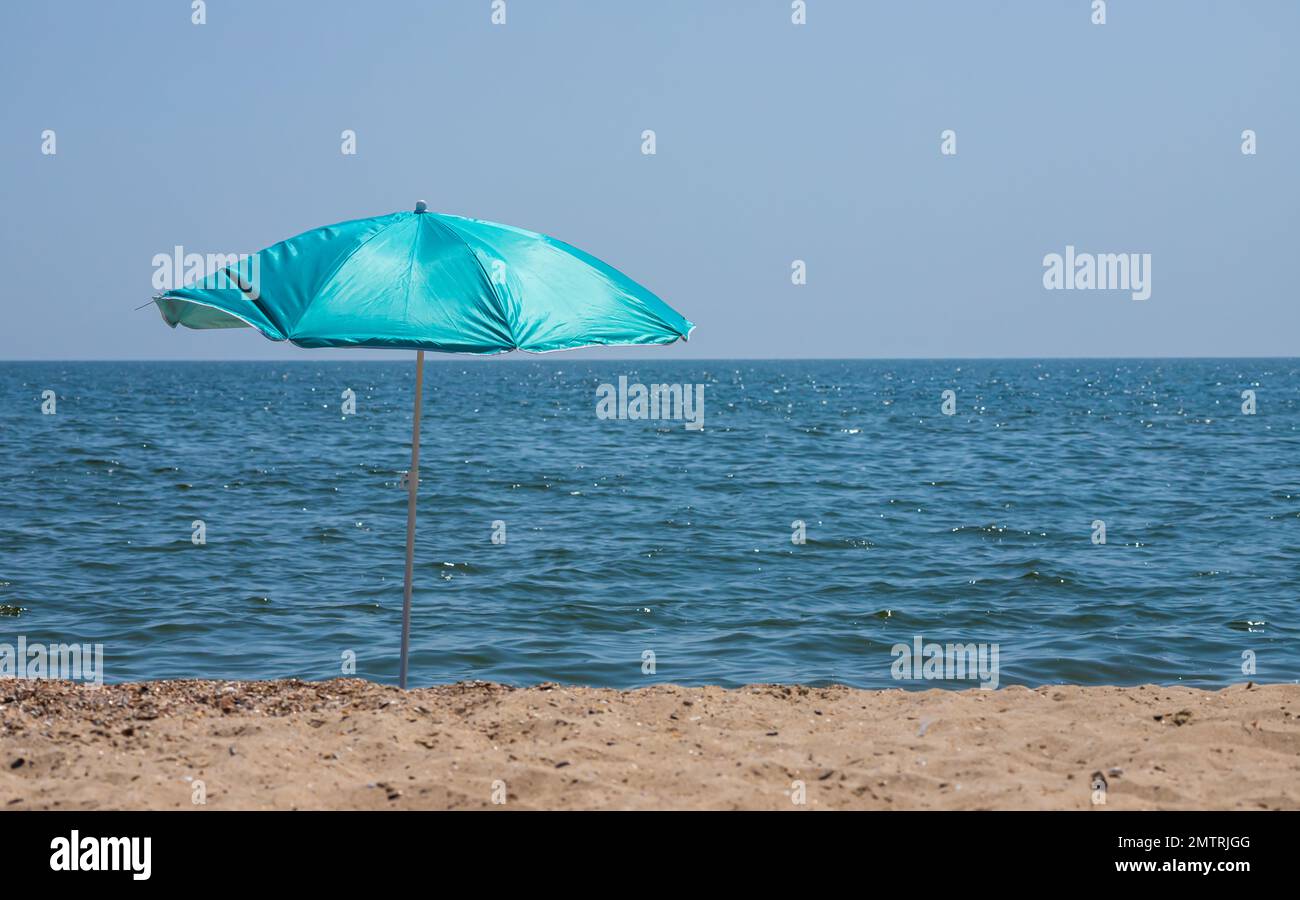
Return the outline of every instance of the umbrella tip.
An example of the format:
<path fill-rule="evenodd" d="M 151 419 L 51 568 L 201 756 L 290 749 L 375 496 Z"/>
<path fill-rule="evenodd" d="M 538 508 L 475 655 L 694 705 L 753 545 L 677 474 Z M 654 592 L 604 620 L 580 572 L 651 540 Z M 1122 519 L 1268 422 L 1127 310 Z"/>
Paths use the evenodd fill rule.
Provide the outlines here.
<path fill-rule="evenodd" d="M 422 200 L 418 200 L 415 205 L 414 213 L 423 213 L 427 211 L 427 206 L 426 202 Z"/>

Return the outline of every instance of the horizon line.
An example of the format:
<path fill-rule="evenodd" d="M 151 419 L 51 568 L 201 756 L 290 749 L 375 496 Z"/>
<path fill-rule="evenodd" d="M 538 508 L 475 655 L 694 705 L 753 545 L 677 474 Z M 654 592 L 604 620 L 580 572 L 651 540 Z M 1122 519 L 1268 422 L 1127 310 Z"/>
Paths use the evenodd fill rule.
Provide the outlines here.
<path fill-rule="evenodd" d="M 820 357 L 770 356 L 747 357 L 662 357 L 657 361 L 670 362 L 889 362 L 944 361 L 999 362 L 1024 361 L 1139 361 L 1158 360 L 1183 361 L 1220 360 L 1300 360 L 1300 356 L 1261 355 L 1180 355 L 1120 356 L 1098 355 L 1064 356 L 902 356 Z M 0 358 L 0 365 L 18 363 L 291 363 L 347 362 L 352 363 L 409 363 L 409 358 L 346 358 L 347 354 L 341 354 L 338 360 L 323 358 L 222 358 L 218 359 L 153 357 L 111 358 Z M 426 354 L 426 362 L 435 363 L 463 362 L 469 359 L 492 360 L 511 362 L 560 362 L 564 359 L 552 354 L 536 354 L 523 351 L 496 354 L 442 353 L 434 351 Z M 580 356 L 570 356 L 571 361 L 642 362 L 656 359 L 650 356 L 609 357 Z M 399 350 L 394 353 L 411 353 L 415 351 Z"/>

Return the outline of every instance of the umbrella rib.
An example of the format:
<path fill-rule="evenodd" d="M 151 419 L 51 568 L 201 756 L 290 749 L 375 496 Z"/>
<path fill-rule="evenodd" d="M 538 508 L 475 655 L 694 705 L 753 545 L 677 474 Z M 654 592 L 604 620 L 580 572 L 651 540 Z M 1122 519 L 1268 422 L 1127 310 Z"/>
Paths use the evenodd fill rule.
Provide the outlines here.
<path fill-rule="evenodd" d="M 245 289 L 245 281 L 232 273 L 229 266 L 221 270 L 223 274 L 234 283 L 242 295 L 272 324 L 276 324 L 271 312 L 261 301 L 260 294 L 255 295 L 252 285 Z"/>
<path fill-rule="evenodd" d="M 404 294 L 404 307 L 402 315 L 403 321 L 409 322 L 410 301 L 415 264 L 420 242 L 422 238 L 422 232 L 417 221 L 415 237 L 411 244 L 411 249 L 408 259 L 408 267 L 406 275 L 406 288 Z"/>

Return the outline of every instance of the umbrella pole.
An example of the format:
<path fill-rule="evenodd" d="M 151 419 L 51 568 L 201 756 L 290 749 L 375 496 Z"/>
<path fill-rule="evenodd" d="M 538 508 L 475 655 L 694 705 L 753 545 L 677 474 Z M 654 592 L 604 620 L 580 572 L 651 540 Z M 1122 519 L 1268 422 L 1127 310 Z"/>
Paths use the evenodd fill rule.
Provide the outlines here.
<path fill-rule="evenodd" d="M 419 478 L 419 449 L 423 386 L 424 350 L 417 352 L 417 369 L 415 387 L 410 469 L 408 475 L 408 503 L 405 575 L 399 677 L 399 688 L 406 689 L 407 679 L 412 593 L 414 545 Z"/>

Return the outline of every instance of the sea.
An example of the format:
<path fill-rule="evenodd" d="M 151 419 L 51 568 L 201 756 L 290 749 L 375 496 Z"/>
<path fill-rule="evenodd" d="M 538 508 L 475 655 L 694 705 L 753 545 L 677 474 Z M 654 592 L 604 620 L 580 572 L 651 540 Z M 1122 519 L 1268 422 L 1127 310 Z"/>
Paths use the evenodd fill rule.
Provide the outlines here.
<path fill-rule="evenodd" d="M 559 356 L 481 358 L 430 356 L 425 368 L 409 682 L 413 685 L 479 680 L 636 688 L 652 684 L 842 684 L 865 688 L 954 689 L 1050 684 L 1219 686 L 1300 678 L 1300 359 L 695 361 Z M 357 677 L 396 682 L 401 624 L 415 362 L 409 353 L 383 361 L 348 360 L 333 362 L 0 362 L 0 645 L 101 645 L 104 681 Z M 686 419 L 677 397 L 703 398 Z"/>

